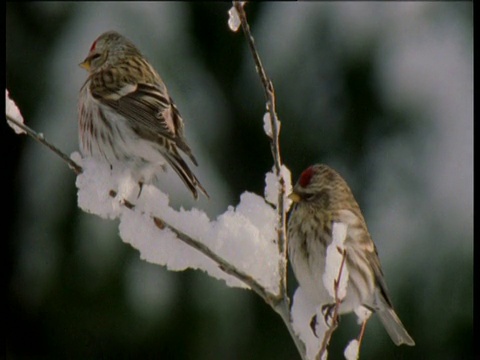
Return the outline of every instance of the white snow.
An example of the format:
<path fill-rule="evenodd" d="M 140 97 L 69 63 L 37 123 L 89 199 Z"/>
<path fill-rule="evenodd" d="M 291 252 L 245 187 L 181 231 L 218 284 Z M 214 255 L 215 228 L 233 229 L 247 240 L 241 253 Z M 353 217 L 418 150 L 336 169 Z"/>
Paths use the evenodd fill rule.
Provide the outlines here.
<path fill-rule="evenodd" d="M 24 120 L 21 114 L 19 109 L 13 100 L 10 98 L 8 90 L 6 88 L 6 97 L 5 101 L 6 109 L 6 114 L 18 122 L 23 124 Z M 10 127 L 18 134 L 26 133 L 24 130 L 7 119 L 7 122 Z"/>
<path fill-rule="evenodd" d="M 141 194 L 137 199 L 139 186 L 132 180 L 128 170 L 117 165 L 111 169 L 109 165 L 90 158 L 82 158 L 76 153 L 71 157 L 83 167 L 83 172 L 77 178 L 76 184 L 78 188 L 78 204 L 84 211 L 95 214 L 104 218 L 120 220 L 119 229 L 121 238 L 139 251 L 141 258 L 149 262 L 165 266 L 171 270 L 199 269 L 218 279 L 222 279 L 231 287 L 247 287 L 244 283 L 222 271 L 216 263 L 194 248 L 179 240 L 173 232 L 167 229 L 161 229 L 154 223 L 154 217 L 160 219 L 194 239 L 198 240 L 238 269 L 249 275 L 271 293 L 278 293 L 280 280 L 278 271 L 279 257 L 276 241 L 276 212 L 262 197 L 246 191 L 241 195 L 240 202 L 236 207 L 231 206 L 215 220 L 210 220 L 204 211 L 194 208 L 188 211 L 182 208 L 177 211 L 170 207 L 168 197 L 157 188 L 150 185 L 144 185 Z"/>
<path fill-rule="evenodd" d="M 275 175 L 275 171 L 274 166 L 271 171 L 266 174 L 265 181 L 266 185 L 265 190 L 265 197 L 266 201 L 274 206 L 278 206 L 278 195 L 280 183 L 280 179 Z M 292 190 L 291 173 L 289 169 L 284 165 L 282 165 L 280 173 L 280 177 L 283 177 L 285 185 L 285 192 L 284 203 L 285 209 L 287 212 L 292 202 L 288 197 Z"/>
<path fill-rule="evenodd" d="M 347 346 L 344 351 L 344 355 L 346 360 L 357 360 L 359 356 L 359 344 L 358 340 L 354 339 L 355 340 L 351 340 Z"/>
<path fill-rule="evenodd" d="M 354 310 L 354 311 L 358 318 L 358 320 L 357 318 L 358 324 L 362 324 L 365 321 L 369 319 L 372 313 L 370 310 L 363 306 L 360 306 L 355 309 Z"/>
<path fill-rule="evenodd" d="M 321 347 L 321 344 L 328 327 L 324 320 L 324 317 L 321 313 L 321 307 L 311 303 L 301 287 L 298 287 L 293 297 L 293 302 L 291 310 L 292 321 L 292 325 L 295 332 L 305 345 L 306 351 L 307 359 L 316 359 Z M 316 337 L 311 328 L 310 324 L 313 316 L 317 315 L 317 325 L 315 329 Z M 327 359 L 327 350 L 322 359 Z"/>
<path fill-rule="evenodd" d="M 321 310 L 324 304 L 312 304 L 305 295 L 303 290 L 299 287 L 295 292 L 291 311 L 293 327 L 296 333 L 306 346 L 307 359 L 316 359 L 328 326 L 325 322 L 324 315 Z M 332 230 L 332 243 L 327 247 L 326 258 L 325 271 L 322 278 L 324 285 L 332 299 L 335 299 L 334 281 L 338 280 L 339 271 L 341 266 L 343 256 L 342 253 L 345 248 L 344 243 L 347 235 L 348 225 L 344 223 L 340 223 L 334 222 Z M 347 267 L 344 265 L 342 269 L 338 290 L 338 295 L 339 299 L 343 299 L 346 293 L 348 278 L 349 277 Z M 313 316 L 316 316 L 316 320 L 315 335 L 313 332 L 310 325 Z M 364 314 L 359 308 L 359 317 Z M 327 351 L 322 358 L 327 360 Z"/>
<path fill-rule="evenodd" d="M 348 225 L 344 223 L 334 222 L 332 230 L 332 243 L 327 247 L 326 258 L 325 272 L 323 275 L 323 279 L 324 285 L 332 298 L 335 299 L 334 281 L 338 280 L 338 278 L 343 256 L 342 252 L 345 250 L 344 243 L 346 238 Z M 347 267 L 343 266 L 338 287 L 338 297 L 340 300 L 346 297 L 347 284 L 349 276 Z"/>
<path fill-rule="evenodd" d="M 263 126 L 265 134 L 270 138 L 272 139 L 273 138 L 272 125 L 271 117 L 269 112 L 267 111 L 264 115 L 263 120 L 264 126 Z M 277 134 L 280 130 L 281 124 L 279 120 L 277 118 L 276 120 Z"/>
<path fill-rule="evenodd" d="M 228 21 L 228 25 L 231 31 L 235 32 L 238 31 L 239 27 L 240 27 L 241 23 L 238 13 L 235 7 L 233 6 L 229 9 L 228 13 L 229 17 Z M 244 3 L 245 2 L 241 2 L 242 7 Z"/>
<path fill-rule="evenodd" d="M 264 126 L 263 126 L 265 134 L 270 138 L 273 138 L 273 136 L 271 122 L 271 117 L 269 112 L 268 111 L 264 114 L 263 121 Z"/>

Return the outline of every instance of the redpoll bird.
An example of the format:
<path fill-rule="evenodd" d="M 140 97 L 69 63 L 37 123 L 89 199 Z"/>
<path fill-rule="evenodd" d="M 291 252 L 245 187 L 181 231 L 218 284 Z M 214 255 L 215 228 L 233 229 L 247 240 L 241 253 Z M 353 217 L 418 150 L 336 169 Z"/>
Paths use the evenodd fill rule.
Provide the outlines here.
<path fill-rule="evenodd" d="M 172 167 L 195 197 L 198 198 L 198 189 L 208 196 L 205 190 L 179 153 L 179 150 L 183 151 L 196 166 L 197 162 L 183 134 L 184 126 L 182 118 L 167 91 L 165 84 L 155 70 L 142 55 L 132 42 L 116 32 L 110 31 L 99 36 L 92 44 L 88 56 L 80 65 L 88 71 L 89 75 L 80 92 L 79 103 L 79 125 L 80 147 L 83 154 L 107 161 L 112 166 L 116 163 L 126 164 L 132 171 L 132 175 L 139 183 L 141 191 L 143 183 L 155 183 L 158 174 L 167 162 Z"/>
<path fill-rule="evenodd" d="M 375 245 L 371 238 L 360 209 L 347 183 L 336 171 L 325 165 L 315 165 L 306 169 L 301 175 L 290 196 L 294 203 L 288 220 L 288 244 L 289 258 L 296 277 L 306 296 L 315 304 L 322 305 L 331 304 L 333 300 L 324 287 L 322 277 L 325 270 L 326 248 L 332 241 L 332 231 L 333 223 L 342 223 L 347 225 L 347 235 L 344 243 L 346 250 L 346 259 L 345 264 L 349 273 L 346 295 L 339 307 L 339 314 L 351 312 L 361 305 L 377 313 L 386 330 L 395 344 L 415 345 L 414 341 L 407 332 L 394 310 L 388 291 Z"/>

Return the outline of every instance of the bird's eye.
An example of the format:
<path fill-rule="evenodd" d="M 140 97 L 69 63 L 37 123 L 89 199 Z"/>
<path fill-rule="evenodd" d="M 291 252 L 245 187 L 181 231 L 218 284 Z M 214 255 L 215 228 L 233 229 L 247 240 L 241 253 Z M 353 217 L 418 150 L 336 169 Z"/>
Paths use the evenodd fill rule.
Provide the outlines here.
<path fill-rule="evenodd" d="M 97 59 L 101 56 L 100 54 L 96 53 L 97 54 L 93 54 L 91 57 L 90 61 L 93 61 Z"/>
<path fill-rule="evenodd" d="M 305 194 L 303 197 L 304 200 L 307 201 L 311 201 L 315 198 L 315 194 Z"/>

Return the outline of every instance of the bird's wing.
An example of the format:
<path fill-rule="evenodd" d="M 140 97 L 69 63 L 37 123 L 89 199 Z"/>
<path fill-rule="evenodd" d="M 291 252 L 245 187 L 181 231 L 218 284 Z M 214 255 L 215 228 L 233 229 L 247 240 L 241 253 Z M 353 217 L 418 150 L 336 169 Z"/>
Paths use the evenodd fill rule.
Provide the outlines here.
<path fill-rule="evenodd" d="M 108 92 L 108 95 L 101 91 L 91 87 L 92 96 L 101 103 L 113 109 L 126 118 L 129 122 L 132 128 L 138 133 L 152 141 L 159 141 L 159 135 L 171 140 L 183 151 L 190 157 L 193 163 L 197 165 L 197 162 L 190 148 L 187 144 L 183 135 L 183 121 L 178 110 L 170 97 L 163 88 L 155 84 L 137 83 L 135 84 L 126 84 L 117 90 Z"/>
<path fill-rule="evenodd" d="M 120 89 L 110 89 L 108 94 L 97 87 L 91 86 L 92 96 L 101 103 L 113 109 L 126 118 L 134 129 L 139 127 L 144 129 L 173 139 L 177 134 L 177 130 L 176 125 L 181 119 L 174 120 L 175 117 L 179 117 L 178 111 L 173 110 L 174 108 L 170 98 L 165 94 L 161 90 L 158 86 L 147 84 L 140 83 L 136 84 L 124 84 Z"/>
<path fill-rule="evenodd" d="M 367 259 L 373 271 L 375 279 L 381 294 L 386 302 L 391 307 L 393 307 L 392 303 L 383 273 L 377 251 L 376 246 L 374 246 L 373 251 L 367 252 Z"/>

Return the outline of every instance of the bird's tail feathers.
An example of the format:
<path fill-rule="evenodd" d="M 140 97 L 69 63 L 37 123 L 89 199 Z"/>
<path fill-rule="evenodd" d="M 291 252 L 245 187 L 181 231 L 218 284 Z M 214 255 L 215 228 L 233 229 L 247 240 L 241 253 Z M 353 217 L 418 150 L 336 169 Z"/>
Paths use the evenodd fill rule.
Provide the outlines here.
<path fill-rule="evenodd" d="M 395 312 L 392 307 L 386 307 L 383 309 L 376 311 L 384 327 L 394 343 L 398 346 L 398 345 L 405 344 L 410 346 L 414 346 L 415 344 L 414 340 L 411 337 L 406 330 L 401 321 Z"/>
<path fill-rule="evenodd" d="M 191 192 L 195 199 L 198 199 L 198 193 L 197 188 L 209 199 L 209 195 L 205 189 L 183 159 L 175 148 L 171 148 L 171 151 L 165 153 L 164 156 L 167 161 L 179 176 Z M 189 156 L 194 160 L 193 155 Z M 196 163 L 196 161 L 193 162 Z"/>

